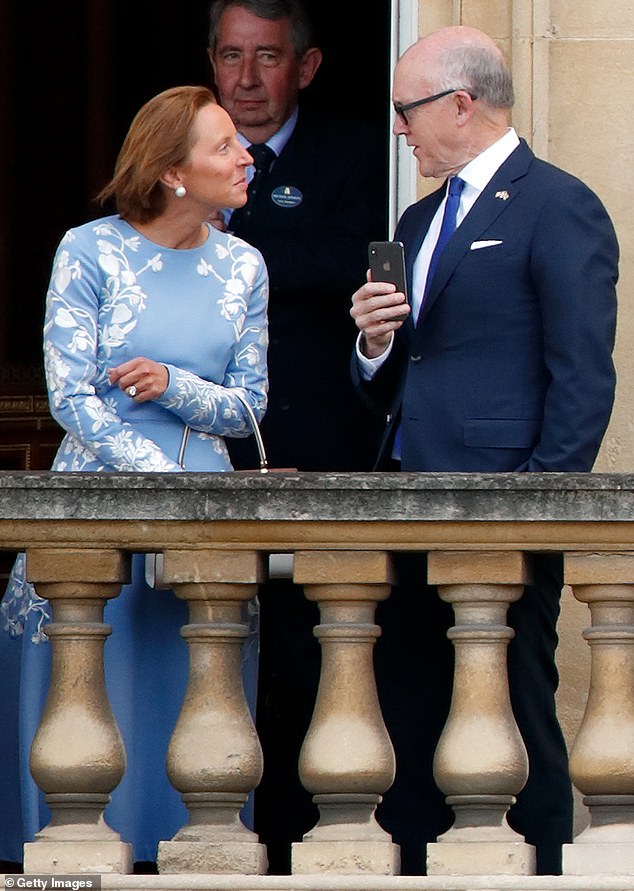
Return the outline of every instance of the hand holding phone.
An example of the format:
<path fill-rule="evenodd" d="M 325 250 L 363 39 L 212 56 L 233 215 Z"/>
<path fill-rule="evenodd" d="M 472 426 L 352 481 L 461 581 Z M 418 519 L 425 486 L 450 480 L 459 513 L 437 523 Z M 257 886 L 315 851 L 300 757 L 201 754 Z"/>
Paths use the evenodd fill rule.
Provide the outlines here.
<path fill-rule="evenodd" d="M 406 276 L 403 243 L 395 241 L 374 241 L 369 243 L 368 252 L 369 264 L 372 282 L 385 282 L 394 284 L 398 292 L 402 292 L 407 300 Z M 407 314 L 397 317 L 394 321 L 406 318 Z"/>

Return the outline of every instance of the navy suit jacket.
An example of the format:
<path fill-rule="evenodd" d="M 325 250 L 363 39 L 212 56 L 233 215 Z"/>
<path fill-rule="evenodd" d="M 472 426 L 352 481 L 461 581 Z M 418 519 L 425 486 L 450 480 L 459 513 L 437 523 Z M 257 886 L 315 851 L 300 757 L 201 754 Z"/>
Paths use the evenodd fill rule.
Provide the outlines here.
<path fill-rule="evenodd" d="M 350 296 L 364 278 L 368 263 L 367 248 L 369 240 L 384 238 L 387 228 L 386 187 L 386 142 L 383 132 L 329 117 L 300 106 L 297 125 L 257 197 L 248 218 L 241 209 L 233 213 L 228 228 L 261 250 L 270 275 L 268 372 L 269 376 L 269 405 L 261 427 L 271 467 L 297 467 L 301 470 L 370 470 L 374 463 L 384 425 L 358 400 L 349 377 L 350 346 L 356 329 L 350 315 Z M 256 455 L 253 444 L 234 439 L 228 443 L 235 467 L 254 467 Z M 292 187 L 293 194 L 285 200 L 284 187 Z"/>
<path fill-rule="evenodd" d="M 377 466 L 383 466 L 391 451 L 395 424 L 402 423 L 402 469 L 425 471 L 590 471 L 611 415 L 616 377 L 611 356 L 615 337 L 618 246 L 612 223 L 597 196 L 578 179 L 535 157 L 523 140 L 491 180 L 452 237 L 441 257 L 415 328 L 409 318 L 397 334 L 391 355 L 370 384 L 361 381 L 356 360 L 352 364 L 353 380 L 389 419 Z M 405 210 L 394 236 L 405 244 L 409 283 L 418 250 L 445 192 L 444 187 Z"/>

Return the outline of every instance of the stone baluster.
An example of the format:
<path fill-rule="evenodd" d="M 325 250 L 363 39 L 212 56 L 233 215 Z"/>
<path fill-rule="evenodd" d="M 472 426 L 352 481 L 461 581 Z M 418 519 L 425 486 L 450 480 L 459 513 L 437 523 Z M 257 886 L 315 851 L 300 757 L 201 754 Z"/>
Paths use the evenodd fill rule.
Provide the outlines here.
<path fill-rule="evenodd" d="M 568 874 L 607 874 L 632 875 L 634 871 L 634 553 L 572 554 L 565 555 L 565 582 L 571 585 L 575 598 L 589 605 L 592 624 L 583 634 L 590 647 L 591 669 L 589 692 L 584 716 L 570 755 L 570 773 L 575 786 L 582 792 L 590 813 L 590 825 L 563 849 L 563 873 Z"/>
<path fill-rule="evenodd" d="M 320 817 L 317 825 L 292 847 L 292 870 L 294 874 L 321 873 L 390 875 L 399 872 L 399 848 L 376 822 L 375 811 L 383 793 L 393 782 L 395 771 L 394 753 L 380 711 L 373 666 L 373 646 L 381 630 L 374 622 L 376 603 L 390 594 L 391 570 L 389 556 L 383 552 L 316 551 L 296 553 L 294 580 L 303 586 L 307 598 L 319 603 L 320 625 L 315 629 L 322 651 L 321 677 L 313 717 L 300 754 L 299 767 L 301 781 L 319 808 Z"/>
<path fill-rule="evenodd" d="M 106 692 L 103 659 L 104 642 L 112 629 L 103 622 L 105 602 L 119 593 L 121 585 L 129 580 L 129 561 L 122 550 L 77 549 L 27 549 L 27 577 L 36 584 L 37 593 L 51 601 L 52 621 L 45 629 L 51 648 L 51 675 L 45 709 L 31 748 L 30 765 L 32 776 L 45 793 L 52 819 L 24 849 L 24 869 L 26 873 L 132 872 L 131 845 L 122 842 L 119 835 L 105 823 L 103 812 L 125 771 L 125 753 L 122 741 Z"/>
<path fill-rule="evenodd" d="M 428 555 L 428 583 L 437 585 L 440 597 L 454 607 L 455 625 L 447 632 L 455 647 L 454 685 L 450 712 L 435 754 L 434 776 L 456 816 L 452 827 L 427 848 L 427 869 L 429 874 L 490 874 L 529 875 L 535 872 L 535 851 L 507 823 L 506 814 L 529 777 L 526 749 L 513 716 L 508 686 L 507 646 L 514 633 L 506 623 L 508 605 L 521 597 L 529 576 L 522 552 L 435 552 Z"/>
<path fill-rule="evenodd" d="M 240 811 L 263 774 L 262 752 L 246 699 L 242 679 L 241 648 L 249 630 L 242 616 L 245 604 L 255 596 L 264 573 L 261 555 L 253 551 L 200 551 L 166 550 L 163 555 L 163 582 L 173 588 L 177 596 L 188 602 L 190 622 L 181 631 L 189 646 L 190 672 L 183 706 L 168 749 L 167 772 L 172 785 L 180 792 L 189 812 L 189 820 L 170 841 L 160 841 L 158 857 L 159 871 L 163 873 L 215 873 L 262 874 L 267 870 L 266 848 L 240 820 Z"/>

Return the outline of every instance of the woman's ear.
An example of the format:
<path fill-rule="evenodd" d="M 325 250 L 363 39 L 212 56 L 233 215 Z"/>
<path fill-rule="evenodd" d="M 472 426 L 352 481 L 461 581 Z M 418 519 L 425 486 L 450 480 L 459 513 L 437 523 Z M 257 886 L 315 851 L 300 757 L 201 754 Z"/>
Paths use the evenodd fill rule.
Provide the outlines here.
<path fill-rule="evenodd" d="M 180 185 L 182 185 L 182 178 L 179 172 L 176 168 L 170 168 L 163 173 L 159 180 L 162 184 L 171 189 L 175 189 Z"/>

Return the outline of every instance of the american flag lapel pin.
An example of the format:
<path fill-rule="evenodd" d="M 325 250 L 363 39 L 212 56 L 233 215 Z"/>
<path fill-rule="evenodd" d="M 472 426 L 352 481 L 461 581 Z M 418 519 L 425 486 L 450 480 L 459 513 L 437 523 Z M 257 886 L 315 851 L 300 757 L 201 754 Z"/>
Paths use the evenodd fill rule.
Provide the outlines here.
<path fill-rule="evenodd" d="M 508 191 L 504 190 L 500 190 L 495 193 L 495 198 L 500 199 L 504 201 L 508 200 L 510 196 L 509 195 Z"/>

